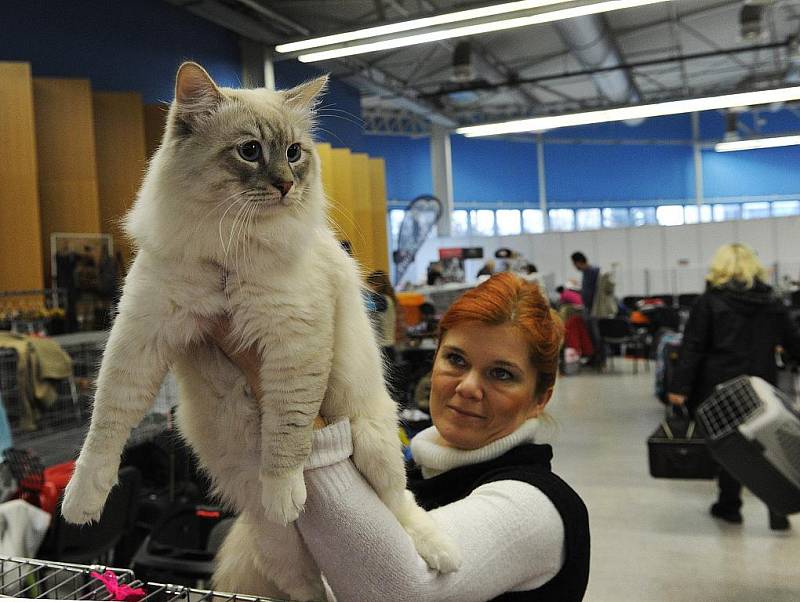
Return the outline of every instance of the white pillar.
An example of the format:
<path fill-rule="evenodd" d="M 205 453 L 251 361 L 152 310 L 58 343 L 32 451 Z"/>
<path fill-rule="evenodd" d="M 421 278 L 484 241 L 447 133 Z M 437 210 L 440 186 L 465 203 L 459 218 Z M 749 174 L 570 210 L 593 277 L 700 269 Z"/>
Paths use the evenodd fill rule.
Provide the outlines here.
<path fill-rule="evenodd" d="M 546 180 L 544 152 L 544 144 L 542 134 L 537 134 L 537 163 L 539 206 L 543 213 L 543 219 L 545 230 L 549 230 L 549 217 L 547 207 Z"/>
<path fill-rule="evenodd" d="M 438 235 L 442 237 L 450 236 L 451 230 L 451 214 L 454 208 L 453 192 L 451 148 L 449 134 L 449 130 L 439 125 L 433 124 L 431 134 L 431 164 L 433 187 L 433 193 L 440 201 L 442 205 L 442 213 L 437 224 Z"/>
<path fill-rule="evenodd" d="M 264 83 L 264 87 L 270 90 L 275 90 L 276 86 L 272 56 L 268 53 L 265 52 L 263 60 Z"/>
<path fill-rule="evenodd" d="M 702 156 L 700 139 L 699 122 L 699 113 L 693 112 L 691 115 L 693 147 L 694 164 L 695 186 L 695 198 L 698 209 L 698 222 L 702 221 L 700 214 L 701 210 L 701 206 L 704 202 L 704 191 Z"/>

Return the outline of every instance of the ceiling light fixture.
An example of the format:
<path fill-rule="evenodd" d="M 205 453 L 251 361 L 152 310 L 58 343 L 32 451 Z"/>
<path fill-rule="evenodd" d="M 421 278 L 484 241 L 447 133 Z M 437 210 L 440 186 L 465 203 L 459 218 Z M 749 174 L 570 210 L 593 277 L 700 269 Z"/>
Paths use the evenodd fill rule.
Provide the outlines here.
<path fill-rule="evenodd" d="M 800 99 L 800 86 L 791 87 L 664 102 L 651 104 L 629 106 L 610 109 L 560 115 L 538 117 L 491 124 L 478 125 L 459 128 L 455 131 L 468 137 L 487 136 L 527 132 L 538 132 L 558 128 L 670 115 L 721 109 L 792 101 Z"/>
<path fill-rule="evenodd" d="M 287 53 L 329 46 L 336 44 L 388 35 L 480 18 L 506 14 L 523 10 L 539 8 L 564 2 L 564 0 L 525 0 L 461 11 L 384 25 L 277 45 L 275 51 L 281 53 Z"/>
<path fill-rule="evenodd" d="M 314 48 L 321 50 L 297 56 L 300 62 L 313 62 L 378 51 L 404 47 L 454 38 L 499 31 L 583 16 L 666 2 L 674 0 L 586 0 L 524 0 L 397 23 L 279 45 L 275 47 L 276 52 L 294 54 Z M 448 25 L 470 21 L 474 22 L 454 27 Z M 419 30 L 428 30 L 408 35 L 396 35 Z"/>
<path fill-rule="evenodd" d="M 722 142 L 715 145 L 714 150 L 718 152 L 726 152 L 746 150 L 766 148 L 772 148 L 785 146 L 800 145 L 800 135 L 788 135 L 784 136 L 771 137 Z"/>

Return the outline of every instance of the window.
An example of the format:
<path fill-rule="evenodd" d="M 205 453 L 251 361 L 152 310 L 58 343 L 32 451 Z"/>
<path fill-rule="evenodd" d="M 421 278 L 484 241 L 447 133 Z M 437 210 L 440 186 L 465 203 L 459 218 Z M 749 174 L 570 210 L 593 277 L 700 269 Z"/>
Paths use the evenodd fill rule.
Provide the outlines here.
<path fill-rule="evenodd" d="M 469 234 L 468 217 L 468 212 L 465 210 L 454 210 L 451 215 L 451 236 L 457 237 L 458 236 L 466 236 Z"/>
<path fill-rule="evenodd" d="M 593 208 L 591 209 L 578 209 L 576 212 L 576 222 L 578 230 L 585 230 L 600 229 L 602 226 L 602 217 L 600 209 Z"/>
<path fill-rule="evenodd" d="M 659 225 L 668 226 L 683 225 L 684 221 L 684 209 L 682 205 L 667 205 L 657 207 L 656 212 L 656 218 Z"/>
<path fill-rule="evenodd" d="M 405 210 L 390 210 L 390 223 L 392 240 L 394 245 L 398 239 L 401 224 L 404 218 L 405 214 Z"/>
<path fill-rule="evenodd" d="M 575 220 L 574 211 L 571 209 L 551 209 L 549 212 L 549 219 L 550 229 L 554 231 L 570 231 L 574 230 L 575 224 Z"/>
<path fill-rule="evenodd" d="M 602 211 L 603 226 L 607 228 L 613 228 L 626 227 L 630 225 L 629 212 L 627 208 L 604 208 Z"/>
<path fill-rule="evenodd" d="M 724 204 L 717 204 L 713 205 L 713 217 L 715 222 L 739 219 L 741 214 L 741 207 L 739 204 L 729 203 Z"/>
<path fill-rule="evenodd" d="M 472 210 L 469 212 L 470 218 L 470 228 L 473 235 L 492 236 L 495 234 L 495 218 L 494 211 L 490 210 Z"/>
<path fill-rule="evenodd" d="M 500 209 L 496 211 L 497 235 L 517 235 L 521 233 L 521 215 L 519 210 Z"/>
<path fill-rule="evenodd" d="M 639 207 L 639 208 L 630 208 L 630 218 L 632 226 L 640 226 L 656 224 L 657 223 L 656 214 L 656 207 Z"/>
<path fill-rule="evenodd" d="M 703 221 L 703 223 L 712 221 L 712 207 L 709 205 L 701 205 L 699 213 L 697 204 L 693 205 L 688 205 L 684 206 L 684 223 L 689 224 L 695 224 Z"/>
<path fill-rule="evenodd" d="M 526 209 L 522 211 L 523 228 L 525 233 L 540 233 L 545 231 L 544 218 L 544 211 L 537 209 Z"/>
<path fill-rule="evenodd" d="M 776 201 L 772 203 L 772 216 L 783 216 L 800 215 L 800 201 Z"/>
<path fill-rule="evenodd" d="M 751 202 L 742 204 L 742 219 L 766 218 L 770 216 L 770 206 L 769 202 Z"/>

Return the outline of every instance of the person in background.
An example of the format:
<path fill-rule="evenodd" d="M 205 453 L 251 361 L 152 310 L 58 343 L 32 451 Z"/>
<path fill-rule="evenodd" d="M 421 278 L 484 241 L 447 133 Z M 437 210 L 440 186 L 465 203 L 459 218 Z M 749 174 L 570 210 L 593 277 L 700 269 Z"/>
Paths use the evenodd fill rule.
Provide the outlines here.
<path fill-rule="evenodd" d="M 428 267 L 427 270 L 426 282 L 428 286 L 434 286 L 442 284 L 444 280 L 443 273 L 443 268 L 442 263 L 437 261 L 438 262 L 431 262 Z"/>
<path fill-rule="evenodd" d="M 397 300 L 394 289 L 386 272 L 379 270 L 371 272 L 367 278 L 367 284 L 371 291 L 380 296 L 385 301 L 385 309 L 380 310 L 380 321 L 378 325 L 377 336 L 385 361 L 393 365 L 395 352 L 397 313 Z"/>
<path fill-rule="evenodd" d="M 386 272 L 379 270 L 371 272 L 367 278 L 367 287 L 382 300 L 375 313 L 376 318 L 375 323 L 377 339 L 383 356 L 387 387 L 393 398 L 397 400 L 397 392 L 395 384 L 396 354 L 397 306 L 397 300 L 394 289 Z"/>
<path fill-rule="evenodd" d="M 495 270 L 495 261 L 492 259 L 488 259 L 485 263 L 477 273 L 477 277 L 479 278 L 483 276 L 492 276 Z"/>
<path fill-rule="evenodd" d="M 575 268 L 582 273 L 582 279 L 580 292 L 584 310 L 584 314 L 592 341 L 595 354 L 588 363 L 601 369 L 605 363 L 605 347 L 599 333 L 597 321 L 592 318 L 592 310 L 596 294 L 600 272 L 600 268 L 589 264 L 586 256 L 578 250 L 571 255 L 571 259 Z"/>
<path fill-rule="evenodd" d="M 587 509 L 576 492 L 551 471 L 552 447 L 540 442 L 542 413 L 554 392 L 563 327 L 537 288 L 511 273 L 500 273 L 460 296 L 443 316 L 431 380 L 430 409 L 433 425 L 410 440 L 414 462 L 408 486 L 442 531 L 458 546 L 463 561 L 458 571 L 444 575 L 428 568 L 403 528 L 356 469 L 350 457 L 352 453 L 350 422 L 344 419 L 328 425 L 323 417 L 316 418 L 312 450 L 305 473 L 308 496 L 297 525 L 309 550 L 338 600 L 407 600 L 476 602 L 490 600 L 524 600 L 576 602 L 583 598 L 589 577 L 590 537 Z M 258 380 L 258 358 L 253 350 L 224 349 L 252 383 Z"/>
<path fill-rule="evenodd" d="M 715 253 L 706 279 L 707 289 L 694 304 L 684 331 L 680 352 L 668 398 L 673 405 L 687 405 L 691 414 L 712 392 L 716 385 L 741 375 L 758 376 L 774 385 L 778 382 L 775 358 L 776 347 L 780 345 L 795 359 L 800 359 L 800 333 L 783 305 L 765 282 L 765 271 L 752 249 L 745 244 L 724 244 Z M 741 523 L 741 484 L 722 468 L 718 477 L 719 491 L 718 501 L 711 506 L 710 511 L 713 516 L 735 524 Z M 790 526 L 787 518 L 770 511 L 770 527 L 775 530 L 787 530 Z"/>
<path fill-rule="evenodd" d="M 559 305 L 563 305 L 567 304 L 577 306 L 582 306 L 583 304 L 580 293 L 573 288 L 569 284 L 566 286 L 560 286 L 555 289 L 559 294 Z"/>
<path fill-rule="evenodd" d="M 527 282 L 536 283 L 545 299 L 549 299 L 548 292 L 545 286 L 542 274 L 538 272 L 536 265 L 528 262 L 524 264 L 523 271 L 518 275 Z"/>
<path fill-rule="evenodd" d="M 598 280 L 600 272 L 600 268 L 589 264 L 587 258 L 583 253 L 578 251 L 571 254 L 571 259 L 575 268 L 582 273 L 581 296 L 584 307 L 588 313 L 591 311 L 596 293 Z"/>

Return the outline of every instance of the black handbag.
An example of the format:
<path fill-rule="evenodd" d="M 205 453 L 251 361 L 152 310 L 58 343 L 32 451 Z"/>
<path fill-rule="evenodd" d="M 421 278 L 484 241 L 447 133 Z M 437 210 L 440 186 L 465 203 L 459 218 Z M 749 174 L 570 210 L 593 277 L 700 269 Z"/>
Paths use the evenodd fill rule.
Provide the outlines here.
<path fill-rule="evenodd" d="M 652 477 L 671 479 L 714 479 L 718 472 L 718 465 L 713 459 L 705 441 L 702 431 L 683 406 L 667 406 L 666 416 L 654 433 L 647 439 L 650 473 Z"/>

